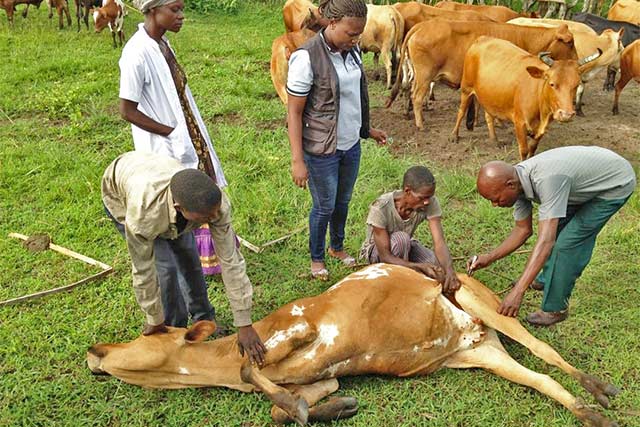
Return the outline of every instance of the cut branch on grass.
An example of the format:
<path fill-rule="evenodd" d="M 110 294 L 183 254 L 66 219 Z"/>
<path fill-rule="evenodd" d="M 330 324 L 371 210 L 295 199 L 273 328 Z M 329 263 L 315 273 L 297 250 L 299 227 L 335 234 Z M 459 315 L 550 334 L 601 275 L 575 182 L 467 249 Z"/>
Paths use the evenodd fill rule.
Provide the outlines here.
<path fill-rule="evenodd" d="M 69 257 L 77 259 L 87 264 L 101 268 L 102 271 L 68 285 L 63 286 L 22 296 L 2 301 L 0 301 L 0 306 L 9 305 L 28 300 L 35 299 L 48 295 L 66 291 L 106 276 L 113 272 L 113 267 L 89 257 L 55 244 L 49 243 L 47 248 Z M 19 233 L 9 233 L 9 237 L 27 241 L 30 237 Z"/>

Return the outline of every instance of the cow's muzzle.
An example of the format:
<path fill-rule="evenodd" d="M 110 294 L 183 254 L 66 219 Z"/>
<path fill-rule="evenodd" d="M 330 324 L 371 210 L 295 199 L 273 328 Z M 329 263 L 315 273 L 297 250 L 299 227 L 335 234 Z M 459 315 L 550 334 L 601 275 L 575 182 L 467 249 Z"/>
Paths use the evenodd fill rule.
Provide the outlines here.
<path fill-rule="evenodd" d="M 555 120 L 559 122 L 567 122 L 571 120 L 575 115 L 576 114 L 574 110 L 558 110 L 553 113 L 554 120 Z"/>

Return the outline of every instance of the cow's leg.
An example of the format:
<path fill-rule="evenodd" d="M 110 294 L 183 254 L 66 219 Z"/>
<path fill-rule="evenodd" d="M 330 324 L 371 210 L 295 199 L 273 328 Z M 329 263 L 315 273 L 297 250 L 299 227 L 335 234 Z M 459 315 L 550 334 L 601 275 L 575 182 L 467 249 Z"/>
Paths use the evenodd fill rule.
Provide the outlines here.
<path fill-rule="evenodd" d="M 531 142 L 528 145 L 528 149 L 529 157 L 530 157 L 534 156 L 538 146 L 539 142 L 545 134 L 541 134 L 543 135 L 537 136 L 532 138 Z"/>
<path fill-rule="evenodd" d="M 63 29 L 64 27 L 64 23 L 63 10 L 64 12 L 62 1 L 64 0 L 58 0 L 59 2 L 56 6 L 58 16 L 59 20 L 59 29 Z"/>
<path fill-rule="evenodd" d="M 266 377 L 260 373 L 258 369 L 253 366 L 247 361 L 241 369 L 241 377 L 243 381 L 252 384 L 263 392 L 269 399 L 272 403 L 282 409 L 289 417 L 293 419 L 301 425 L 305 425 L 307 423 L 309 412 L 308 404 L 304 398 L 295 396 L 285 388 L 275 384 Z"/>
<path fill-rule="evenodd" d="M 444 365 L 451 368 L 481 368 L 514 382 L 528 386 L 556 400 L 568 409 L 581 421 L 586 425 L 596 427 L 610 427 L 617 426 L 617 424 L 591 409 L 570 393 L 560 384 L 547 375 L 541 374 L 526 368 L 514 360 L 504 349 L 499 341 L 495 330 L 490 330 L 484 342 L 473 349 L 462 351 L 454 354 L 447 359 Z"/>
<path fill-rule="evenodd" d="M 613 65 L 609 65 L 607 69 L 607 75 L 603 86 L 603 90 L 606 91 L 613 91 L 615 83 L 615 77 L 617 73 L 617 69 Z"/>
<path fill-rule="evenodd" d="M 463 285 L 455 294 L 455 299 L 466 312 L 474 317 L 481 319 L 484 324 L 508 336 L 529 349 L 533 354 L 546 362 L 559 368 L 579 381 L 584 388 L 592 394 L 601 405 L 605 407 L 609 406 L 608 396 L 614 396 L 620 392 L 617 388 L 591 375 L 585 374 L 568 363 L 547 343 L 536 338 L 527 331 L 517 319 L 498 314 L 497 309 L 500 304 L 500 299 L 489 289 L 478 281 L 466 275 L 458 275 Z"/>
<path fill-rule="evenodd" d="M 429 86 L 429 98 L 427 98 L 431 101 L 436 101 L 434 91 L 435 86 L 435 82 L 431 82 L 431 83 Z"/>
<path fill-rule="evenodd" d="M 357 401 L 351 397 L 339 397 L 330 399 L 328 402 L 318 405 L 315 404 L 325 397 L 335 392 L 339 387 L 338 381 L 334 378 L 330 379 L 322 380 L 312 384 L 304 385 L 286 385 L 285 388 L 294 394 L 303 398 L 310 405 L 308 421 L 317 422 L 322 422 L 329 421 L 351 417 L 357 413 Z M 296 422 L 281 409 L 274 405 L 271 411 L 271 415 L 274 421 L 279 424 L 284 424 Z"/>
<path fill-rule="evenodd" d="M 264 344 L 268 351 L 265 356 L 265 367 L 276 364 L 284 359 L 294 350 L 315 340 L 319 333 L 306 322 L 302 320 L 294 324 L 286 323 L 269 325 L 268 329 L 278 331 L 271 336 L 265 339 Z M 259 388 L 272 402 L 286 413 L 288 417 L 301 424 L 305 424 L 308 416 L 308 405 L 304 398 L 294 396 L 291 392 L 284 388 L 275 384 L 257 369 L 246 361 L 241 370 L 241 379 Z"/>
<path fill-rule="evenodd" d="M 432 74 L 430 69 L 425 69 L 425 65 L 416 64 L 414 63 L 415 76 L 414 77 L 414 83 L 411 96 L 416 127 L 422 131 L 424 128 L 423 108 L 425 99 L 431 83 L 433 81 Z"/>
<path fill-rule="evenodd" d="M 495 121 L 493 116 L 488 113 L 485 108 L 485 113 L 484 113 L 489 135 L 490 142 L 491 142 L 497 145 L 500 145 L 495 132 Z"/>
<path fill-rule="evenodd" d="M 379 65 L 380 52 L 374 52 L 373 61 L 374 66 L 373 77 L 374 80 L 379 80 L 380 78 Z"/>
<path fill-rule="evenodd" d="M 584 117 L 584 114 L 582 110 L 582 99 L 584 91 L 584 84 L 585 83 L 581 82 L 577 89 L 576 94 L 575 105 L 576 103 L 576 114 L 581 117 Z"/>
<path fill-rule="evenodd" d="M 457 143 L 459 136 L 459 130 L 463 117 L 465 117 L 468 107 L 473 95 L 470 89 L 465 88 L 461 88 L 461 99 L 459 108 L 457 113 L 456 122 L 453 130 L 449 137 L 449 143 Z"/>
<path fill-rule="evenodd" d="M 89 17 L 90 7 L 89 5 L 85 5 L 84 10 L 84 21 L 87 31 L 89 28 L 88 21 Z"/>
<path fill-rule="evenodd" d="M 71 15 L 70 16 L 69 6 L 66 0 L 64 0 L 63 10 L 66 15 L 67 19 L 67 25 L 69 28 L 72 24 Z"/>
<path fill-rule="evenodd" d="M 613 115 L 619 114 L 619 110 L 618 106 L 620 94 L 624 88 L 628 83 L 631 79 L 631 74 L 624 66 L 621 70 L 621 75 L 618 81 L 615 86 L 615 91 L 614 102 L 612 110 Z"/>
<path fill-rule="evenodd" d="M 113 48 L 117 48 L 116 39 L 116 32 L 112 29 L 111 28 L 111 32 L 113 43 Z"/>
<path fill-rule="evenodd" d="M 384 64 L 386 73 L 386 88 L 389 89 L 391 88 L 391 81 L 393 72 L 393 68 L 391 54 L 391 47 L 389 46 L 389 42 L 385 42 L 382 47 L 380 55 Z"/>
<path fill-rule="evenodd" d="M 27 17 L 28 11 L 30 5 L 31 4 L 27 3 L 25 8 L 22 13 L 22 17 L 25 18 Z M 51 8 L 49 5 L 49 10 L 51 10 Z M 52 17 L 50 16 L 49 16 L 50 19 Z M 50 14 L 51 15 L 51 11 Z"/>
<path fill-rule="evenodd" d="M 529 151 L 528 151 L 526 123 L 522 120 L 517 120 L 517 118 L 514 122 L 514 129 L 519 151 L 520 159 L 525 161 L 528 157 Z"/>

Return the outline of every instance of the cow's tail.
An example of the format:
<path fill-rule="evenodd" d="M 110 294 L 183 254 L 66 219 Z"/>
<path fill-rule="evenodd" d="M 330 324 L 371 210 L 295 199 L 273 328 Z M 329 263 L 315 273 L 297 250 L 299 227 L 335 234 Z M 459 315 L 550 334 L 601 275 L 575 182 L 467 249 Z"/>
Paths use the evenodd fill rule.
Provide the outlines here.
<path fill-rule="evenodd" d="M 469 101 L 466 113 L 466 128 L 471 131 L 474 129 L 475 119 L 476 116 L 475 111 L 476 113 L 475 104 L 475 96 L 471 95 L 469 99 Z"/>
<path fill-rule="evenodd" d="M 397 15 L 392 13 L 391 15 L 392 29 L 392 33 L 390 38 L 393 44 L 391 51 L 392 74 L 396 74 L 399 67 L 398 61 L 399 59 L 399 53 L 402 42 L 400 32 L 403 31 L 399 24 Z"/>
<path fill-rule="evenodd" d="M 396 73 L 396 78 L 389 97 L 385 105 L 386 108 L 389 108 L 392 104 L 401 90 L 402 82 L 402 74 L 404 67 L 403 65 L 405 61 L 408 61 L 408 41 L 410 37 L 411 31 L 405 37 L 404 42 L 403 40 L 400 56 Z"/>

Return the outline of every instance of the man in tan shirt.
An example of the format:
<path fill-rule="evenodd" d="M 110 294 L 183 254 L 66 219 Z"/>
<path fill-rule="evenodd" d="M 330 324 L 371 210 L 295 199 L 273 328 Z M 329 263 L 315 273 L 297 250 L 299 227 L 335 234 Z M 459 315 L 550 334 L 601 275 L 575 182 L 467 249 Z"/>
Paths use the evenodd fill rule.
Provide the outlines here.
<path fill-rule="evenodd" d="M 222 277 L 233 314 L 233 323 L 238 329 L 238 344 L 242 355 L 246 350 L 252 362 L 263 364 L 265 348 L 252 326 L 251 316 L 252 298 L 252 286 L 246 273 L 245 261 L 238 249 L 231 221 L 231 206 L 226 196 L 206 174 L 195 169 L 186 169 L 176 160 L 159 154 L 140 152 L 128 152 L 115 159 L 106 169 L 102 179 L 102 198 L 107 212 L 126 239 L 132 262 L 133 286 L 137 301 L 146 316 L 145 335 L 166 331 L 165 322 L 173 326 L 186 326 L 185 315 L 175 314 L 182 308 L 173 306 L 172 296 L 182 291 L 193 320 L 215 319 L 215 312 L 208 300 L 206 286 L 192 229 L 208 222 L 222 269 Z M 187 284 L 180 289 L 178 275 Z"/>
<path fill-rule="evenodd" d="M 442 282 L 444 292 L 456 291 L 460 286 L 444 236 L 441 220 L 442 213 L 438 200 L 435 196 L 436 183 L 433 174 L 424 166 L 413 166 L 406 171 L 403 178 L 402 189 L 383 194 L 371 204 L 367 220 L 368 229 L 366 239 L 362 246 L 360 257 L 371 263 L 381 262 L 406 266 L 417 270 Z M 428 221 L 434 244 L 434 252 L 413 238 L 416 229 L 423 221 Z"/>

